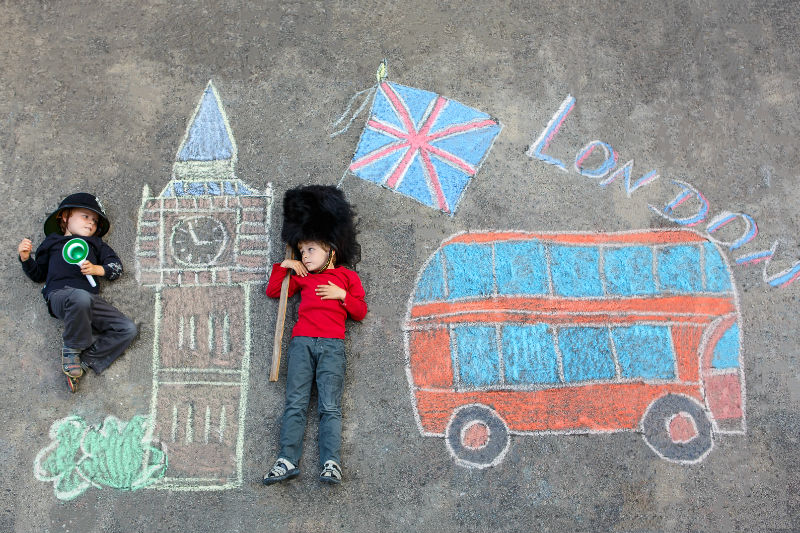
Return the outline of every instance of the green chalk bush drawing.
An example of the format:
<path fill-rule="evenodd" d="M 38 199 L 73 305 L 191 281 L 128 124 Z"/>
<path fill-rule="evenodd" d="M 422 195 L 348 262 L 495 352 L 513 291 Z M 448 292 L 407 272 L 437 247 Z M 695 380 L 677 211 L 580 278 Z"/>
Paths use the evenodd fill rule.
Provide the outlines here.
<path fill-rule="evenodd" d="M 62 500 L 74 500 L 90 487 L 100 488 L 107 487 L 124 490 L 136 490 L 151 484 L 163 477 L 167 467 L 167 455 L 148 435 L 149 419 L 145 416 L 135 416 L 127 424 L 112 416 L 105 418 L 99 429 L 88 425 L 80 416 L 70 416 L 52 423 L 49 434 L 52 442 L 38 453 L 34 462 L 35 477 L 41 481 L 53 482 L 55 496 Z"/>

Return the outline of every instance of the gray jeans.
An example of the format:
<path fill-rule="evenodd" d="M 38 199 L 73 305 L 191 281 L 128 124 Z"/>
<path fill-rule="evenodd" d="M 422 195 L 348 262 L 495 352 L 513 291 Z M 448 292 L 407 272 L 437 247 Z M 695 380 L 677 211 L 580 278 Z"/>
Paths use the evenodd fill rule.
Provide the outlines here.
<path fill-rule="evenodd" d="M 64 321 L 63 343 L 65 347 L 82 350 L 81 360 L 97 374 L 101 373 L 116 359 L 121 355 L 137 335 L 137 327 L 133 322 L 113 306 L 100 297 L 85 290 L 66 287 L 52 292 L 48 295 L 48 303 L 53 316 Z"/>
<path fill-rule="evenodd" d="M 320 467 L 326 460 L 333 460 L 340 464 L 341 433 L 342 427 L 341 401 L 346 365 L 343 339 L 307 337 L 293 337 L 288 348 L 288 364 L 285 408 L 282 420 L 280 438 L 280 456 L 298 465 L 302 454 L 302 446 L 312 385 L 316 383 L 318 394 L 319 432 L 319 447 Z"/>

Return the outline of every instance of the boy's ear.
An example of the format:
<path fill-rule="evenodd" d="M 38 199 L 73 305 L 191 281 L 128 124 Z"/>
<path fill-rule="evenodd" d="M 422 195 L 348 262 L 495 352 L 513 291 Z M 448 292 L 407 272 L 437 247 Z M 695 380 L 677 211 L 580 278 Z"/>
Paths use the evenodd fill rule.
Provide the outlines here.
<path fill-rule="evenodd" d="M 72 210 L 69 208 L 65 208 L 60 211 L 57 215 L 56 219 L 59 227 L 63 233 L 66 231 L 68 220 Z"/>

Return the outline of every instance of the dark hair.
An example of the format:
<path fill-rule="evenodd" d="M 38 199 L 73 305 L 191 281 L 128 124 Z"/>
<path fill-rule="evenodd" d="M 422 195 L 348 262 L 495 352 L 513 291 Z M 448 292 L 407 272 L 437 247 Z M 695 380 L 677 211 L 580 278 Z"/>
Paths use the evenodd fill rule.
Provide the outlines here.
<path fill-rule="evenodd" d="M 60 229 L 62 234 L 66 233 L 67 230 L 68 220 L 72 212 L 73 208 L 66 208 L 59 211 L 56 217 L 57 224 Z"/>
<path fill-rule="evenodd" d="M 336 253 L 336 263 L 354 266 L 360 261 L 360 247 L 356 239 L 357 233 L 354 220 L 355 213 L 352 207 L 346 200 L 342 191 L 332 186 L 312 185 L 290 189 L 285 193 L 283 205 L 283 225 L 281 235 L 282 239 L 297 251 L 297 246 L 300 241 L 316 241 L 328 244 Z"/>

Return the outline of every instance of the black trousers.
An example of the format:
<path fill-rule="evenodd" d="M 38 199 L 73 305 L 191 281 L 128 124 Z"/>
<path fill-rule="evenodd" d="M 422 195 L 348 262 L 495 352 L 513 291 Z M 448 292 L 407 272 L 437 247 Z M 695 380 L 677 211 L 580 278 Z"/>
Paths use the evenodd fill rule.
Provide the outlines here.
<path fill-rule="evenodd" d="M 48 296 L 48 303 L 53 316 L 64 321 L 63 346 L 83 351 L 80 359 L 97 374 L 102 373 L 112 362 L 118 358 L 131 343 L 138 333 L 136 325 L 113 306 L 100 297 L 85 290 L 67 287 L 51 292 Z"/>

